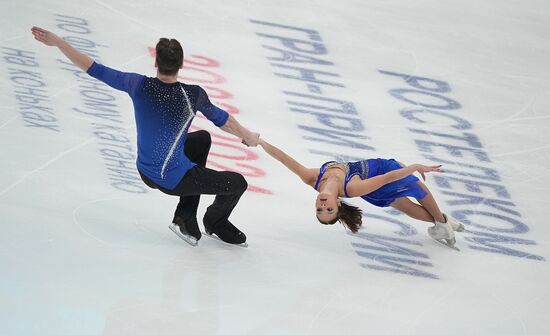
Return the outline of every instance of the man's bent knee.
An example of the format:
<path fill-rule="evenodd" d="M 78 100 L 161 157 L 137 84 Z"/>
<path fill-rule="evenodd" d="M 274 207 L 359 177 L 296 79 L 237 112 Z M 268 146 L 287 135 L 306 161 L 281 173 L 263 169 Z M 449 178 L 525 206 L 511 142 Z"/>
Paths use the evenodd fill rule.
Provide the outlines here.
<path fill-rule="evenodd" d="M 202 143 L 208 143 L 209 146 L 211 142 L 211 136 L 209 132 L 205 130 L 199 130 L 195 132 L 194 133 L 198 140 Z"/>
<path fill-rule="evenodd" d="M 236 190 L 240 193 L 244 193 L 246 190 L 248 186 L 248 184 L 244 176 L 238 173 L 233 172 L 234 176 L 234 186 Z"/>

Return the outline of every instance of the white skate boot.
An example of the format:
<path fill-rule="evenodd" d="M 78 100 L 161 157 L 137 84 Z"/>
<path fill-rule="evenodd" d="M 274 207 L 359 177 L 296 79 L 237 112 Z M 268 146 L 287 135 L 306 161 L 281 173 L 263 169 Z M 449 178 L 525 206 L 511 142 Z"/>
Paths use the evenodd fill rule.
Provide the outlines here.
<path fill-rule="evenodd" d="M 449 223 L 454 231 L 457 232 L 463 232 L 465 228 L 463 224 L 459 222 L 455 219 L 453 217 L 449 216 L 444 213 L 442 213 L 446 220 L 446 223 Z"/>
<path fill-rule="evenodd" d="M 428 227 L 428 234 L 435 240 L 449 247 L 458 251 L 460 250 L 455 246 L 456 241 L 453 230 L 450 223 L 444 223 L 435 221 L 433 227 Z"/>

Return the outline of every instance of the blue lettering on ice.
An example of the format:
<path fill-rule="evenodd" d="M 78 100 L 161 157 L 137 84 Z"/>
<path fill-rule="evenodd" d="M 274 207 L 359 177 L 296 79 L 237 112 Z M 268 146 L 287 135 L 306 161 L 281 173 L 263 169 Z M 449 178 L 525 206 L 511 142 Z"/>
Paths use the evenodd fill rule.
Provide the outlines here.
<path fill-rule="evenodd" d="M 135 166 L 135 149 L 127 133 L 127 129 L 121 126 L 123 122 L 114 90 L 103 83 L 89 76 L 71 62 L 64 59 L 58 59 L 61 69 L 73 74 L 79 87 L 79 92 L 83 103 L 83 107 L 74 107 L 73 111 L 85 115 L 93 120 L 91 123 L 93 136 L 98 140 L 99 152 L 103 160 L 111 186 L 121 191 L 132 193 L 146 193 L 147 189 L 142 182 Z M 96 60 L 100 60 L 98 47 L 106 47 L 96 43 L 87 37 L 92 31 L 86 19 L 77 17 L 55 14 L 57 26 L 65 35 L 61 37 L 74 47 Z"/>
<path fill-rule="evenodd" d="M 389 91 L 391 95 L 398 99 L 415 105 L 419 105 L 425 107 L 430 108 L 449 109 L 447 110 L 457 109 L 461 107 L 459 103 L 455 101 L 440 94 L 410 89 L 394 89 Z M 428 101 L 424 101 L 426 97 L 431 98 L 436 98 L 432 100 L 442 101 L 442 104 L 438 104 L 428 103 Z M 420 100 L 413 99 L 409 96 L 417 96 L 416 98 Z"/>
<path fill-rule="evenodd" d="M 266 43 L 261 46 L 269 53 L 266 57 L 273 69 L 273 75 L 284 81 L 286 89 L 281 92 L 287 100 L 288 111 L 292 113 L 303 139 L 311 143 L 310 154 L 321 156 L 326 160 L 356 161 L 367 158 L 365 151 L 374 152 L 375 148 L 369 144 L 370 137 L 365 133 L 366 128 L 353 102 L 338 97 L 346 86 L 335 68 L 334 63 L 327 59 L 328 50 L 319 33 L 315 30 L 255 20 L 250 20 L 262 30 L 256 33 Z M 356 253 L 361 259 L 361 266 L 368 269 L 410 275 L 425 278 L 437 279 L 439 277 L 427 270 L 432 267 L 427 255 L 414 249 L 422 245 L 405 237 L 418 234 L 415 229 L 391 216 L 365 214 L 370 220 L 379 220 L 396 225 L 399 229 L 393 233 L 400 237 L 393 237 L 362 233 L 353 235 L 358 241 L 351 244 Z M 450 108 L 458 105 L 452 100 L 434 93 L 429 96 L 431 100 L 422 104 L 426 106 L 440 106 L 444 104 Z M 407 100 L 411 100 L 411 94 L 420 94 L 416 92 L 395 91 L 395 94 Z M 435 91 L 445 91 L 444 83 L 433 83 Z M 413 85 L 420 85 L 422 79 L 418 78 L 411 81 Z M 475 140 L 466 136 L 466 140 Z"/>
<path fill-rule="evenodd" d="M 497 234 L 475 231 L 472 237 L 466 237 L 465 240 L 471 242 L 470 248 L 481 251 L 501 254 L 518 257 L 524 259 L 528 259 L 540 261 L 545 261 L 544 257 L 512 248 L 508 248 L 502 245 L 504 244 L 517 245 L 537 245 L 533 240 L 521 239 L 514 237 L 501 234 Z"/>
<path fill-rule="evenodd" d="M 34 52 L 8 47 L 1 48 L 4 61 L 9 65 L 8 72 L 8 76 L 13 85 L 15 98 L 19 112 L 27 127 L 49 130 L 56 132 L 60 131 L 57 117 L 55 115 L 54 110 L 50 105 L 50 95 L 46 88 L 46 83 L 41 74 L 38 70 L 40 66 L 35 56 Z"/>
<path fill-rule="evenodd" d="M 527 234 L 530 228 L 521 220 L 521 215 L 513 201 L 511 195 L 494 167 L 478 136 L 470 132 L 462 132 L 474 128 L 473 124 L 457 114 L 461 107 L 459 102 L 445 95 L 451 91 L 450 83 L 440 80 L 382 70 L 378 70 L 382 74 L 398 78 L 409 87 L 389 89 L 388 94 L 409 105 L 399 111 L 400 115 L 405 119 L 416 125 L 410 132 L 418 137 L 414 141 L 419 151 L 423 153 L 425 158 L 436 163 L 444 164 L 446 174 L 432 176 L 444 196 L 446 205 L 451 209 L 450 214 L 467 226 L 466 239 L 470 249 L 545 262 L 545 258 L 525 250 L 525 246 L 536 245 L 535 241 L 514 236 L 518 234 Z M 438 131 L 429 130 L 436 128 L 431 126 L 436 121 Z M 441 132 L 442 128 L 456 130 L 449 132 Z"/>
<path fill-rule="evenodd" d="M 288 89 L 281 92 L 288 98 L 287 103 L 289 111 L 307 118 L 309 122 L 305 124 L 298 124 L 298 128 L 302 130 L 303 138 L 314 143 L 323 142 L 325 147 L 337 152 L 344 148 L 348 150 L 353 149 L 360 151 L 375 149 L 371 146 L 364 143 L 370 138 L 364 134 L 365 128 L 363 122 L 359 116 L 354 103 L 337 97 L 338 90 L 346 87 L 339 75 L 334 69 L 334 63 L 324 58 L 328 54 L 328 50 L 323 41 L 320 34 L 316 30 L 285 25 L 263 21 L 251 20 L 251 22 L 261 27 L 262 31 L 255 33 L 263 38 L 266 44 L 261 45 L 269 52 L 267 58 L 274 71 L 274 75 L 288 81 L 288 86 L 303 88 L 292 90 Z M 316 155 L 323 151 L 313 149 L 309 152 Z"/>
<path fill-rule="evenodd" d="M 405 237 L 409 236 L 418 235 L 417 231 L 414 227 L 395 218 L 383 215 L 368 213 L 364 212 L 362 217 L 365 217 L 367 221 L 378 220 L 385 221 L 385 223 L 396 225 L 399 230 L 392 232 L 396 235 Z M 396 210 L 391 209 L 388 214 L 396 215 L 400 215 L 403 213 Z"/>
<path fill-rule="evenodd" d="M 421 247 L 422 244 L 409 238 L 393 237 L 361 232 L 355 234 L 347 233 L 361 240 L 353 243 L 356 254 L 362 258 L 363 262 L 361 266 L 369 269 L 380 270 L 434 279 L 438 279 L 437 275 L 429 271 L 433 266 L 429 261 L 429 256 L 415 249 L 415 247 Z M 368 221 L 381 220 L 398 226 L 399 230 L 393 233 L 397 235 L 405 237 L 417 234 L 416 230 L 411 226 L 396 219 L 386 216 L 364 213 L 363 215 Z"/>
<path fill-rule="evenodd" d="M 429 256 L 417 250 L 423 244 L 405 237 L 417 235 L 417 231 L 410 225 L 389 216 L 364 213 L 362 214 L 368 222 L 379 220 L 395 225 L 400 229 L 393 233 L 401 237 L 393 237 L 375 234 L 360 232 L 354 234 L 349 232 L 347 233 L 360 241 L 351 243 L 356 253 L 362 260 L 361 266 L 368 269 L 378 270 L 410 275 L 420 277 L 434 279 L 440 278 L 429 270 L 434 267 L 429 261 Z"/>
<path fill-rule="evenodd" d="M 437 111 L 421 108 L 423 109 L 418 109 L 403 109 L 399 112 L 403 117 L 411 121 L 422 124 L 428 123 L 423 119 L 420 118 L 415 114 L 420 113 L 426 113 L 428 116 L 435 115 L 441 118 L 449 119 L 454 121 L 454 124 L 449 126 L 458 129 L 464 130 L 472 128 L 472 124 L 468 121 L 455 115 L 444 112 Z"/>

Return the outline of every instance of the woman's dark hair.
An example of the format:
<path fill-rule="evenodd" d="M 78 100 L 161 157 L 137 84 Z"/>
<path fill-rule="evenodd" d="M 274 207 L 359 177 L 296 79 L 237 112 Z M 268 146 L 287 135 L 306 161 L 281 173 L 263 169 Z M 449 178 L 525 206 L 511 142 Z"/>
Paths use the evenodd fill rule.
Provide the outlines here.
<path fill-rule="evenodd" d="M 348 204 L 343 201 L 341 201 L 336 217 L 332 220 L 327 222 L 322 221 L 318 219 L 320 223 L 327 225 L 331 225 L 338 221 L 339 221 L 345 226 L 350 229 L 353 233 L 357 233 L 362 224 L 362 211 L 360 208 Z"/>
<path fill-rule="evenodd" d="M 156 46 L 156 61 L 158 68 L 159 73 L 166 75 L 176 75 L 183 63 L 183 59 L 184 57 L 183 50 L 180 44 L 176 39 L 160 38 L 160 39 Z"/>

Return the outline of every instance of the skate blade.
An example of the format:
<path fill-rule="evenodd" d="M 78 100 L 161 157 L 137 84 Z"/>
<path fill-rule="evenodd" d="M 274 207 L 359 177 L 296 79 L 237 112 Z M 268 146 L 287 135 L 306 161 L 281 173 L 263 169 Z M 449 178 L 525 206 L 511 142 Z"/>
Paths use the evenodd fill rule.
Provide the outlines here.
<path fill-rule="evenodd" d="M 438 239 L 433 239 L 436 241 L 444 245 L 449 248 L 453 249 L 457 251 L 460 251 L 460 249 L 455 246 L 456 245 L 451 244 L 445 240 L 444 239 L 440 240 Z"/>
<path fill-rule="evenodd" d="M 217 236 L 213 234 L 205 233 L 207 232 L 202 232 L 202 235 L 211 238 L 220 242 L 226 245 L 236 246 L 244 248 L 247 248 L 248 246 L 249 245 L 245 242 L 240 244 L 233 244 L 225 242 L 222 240 Z"/>
<path fill-rule="evenodd" d="M 198 245 L 198 240 L 195 238 L 191 236 L 182 234 L 179 229 L 175 224 L 170 224 L 172 225 L 168 226 L 170 230 L 187 243 L 195 247 Z"/>

